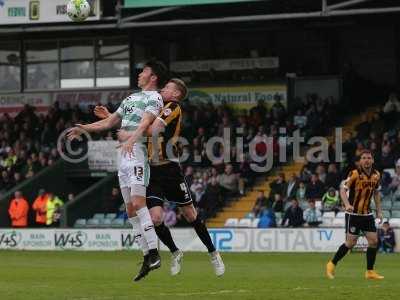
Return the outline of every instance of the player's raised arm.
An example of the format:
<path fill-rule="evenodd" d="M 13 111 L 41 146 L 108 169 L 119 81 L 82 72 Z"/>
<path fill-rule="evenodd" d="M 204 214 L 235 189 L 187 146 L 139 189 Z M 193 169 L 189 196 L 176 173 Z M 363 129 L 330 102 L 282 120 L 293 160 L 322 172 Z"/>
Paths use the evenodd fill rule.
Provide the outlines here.
<path fill-rule="evenodd" d="M 84 124 L 77 124 L 69 130 L 68 134 L 67 135 L 68 139 L 72 140 L 80 136 L 84 131 L 89 132 L 99 132 L 110 129 L 116 126 L 120 123 L 121 119 L 121 118 L 118 113 L 114 113 L 112 114 L 111 114 L 106 118 L 102 120 L 92 123 L 83 125 Z"/>

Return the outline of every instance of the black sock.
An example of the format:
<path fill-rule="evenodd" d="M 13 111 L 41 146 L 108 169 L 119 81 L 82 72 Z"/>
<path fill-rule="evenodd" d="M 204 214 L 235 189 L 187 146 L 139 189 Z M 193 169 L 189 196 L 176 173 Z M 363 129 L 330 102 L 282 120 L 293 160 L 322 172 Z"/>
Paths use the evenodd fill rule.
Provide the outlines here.
<path fill-rule="evenodd" d="M 349 248 L 343 243 L 339 248 L 336 253 L 332 261 L 335 265 L 346 255 L 349 250 Z"/>
<path fill-rule="evenodd" d="M 155 226 L 155 230 L 157 235 L 162 242 L 167 246 L 171 253 L 172 253 L 178 250 L 178 249 L 173 239 L 170 231 L 168 227 L 167 228 L 163 222 L 161 225 L 157 226 Z"/>
<path fill-rule="evenodd" d="M 152 256 L 158 255 L 158 249 L 156 248 L 154 249 L 149 249 L 149 257 Z"/>
<path fill-rule="evenodd" d="M 205 225 L 200 219 L 198 215 L 196 219 L 196 220 L 190 224 L 194 229 L 202 242 L 207 248 L 209 253 L 213 252 L 216 250 L 212 242 L 211 238 Z"/>
<path fill-rule="evenodd" d="M 377 248 L 368 247 L 367 250 L 366 254 L 367 260 L 367 270 L 372 270 L 374 269 L 375 259 L 376 261 Z"/>

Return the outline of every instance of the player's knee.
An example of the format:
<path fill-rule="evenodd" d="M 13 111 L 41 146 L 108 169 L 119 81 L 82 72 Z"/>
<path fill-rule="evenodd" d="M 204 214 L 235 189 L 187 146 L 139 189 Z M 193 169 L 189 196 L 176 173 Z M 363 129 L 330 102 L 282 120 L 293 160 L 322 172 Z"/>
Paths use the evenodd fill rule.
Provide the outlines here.
<path fill-rule="evenodd" d="M 345 243 L 346 247 L 350 249 L 351 249 L 356 245 L 356 241 L 351 240 L 347 240 Z"/>
<path fill-rule="evenodd" d="M 191 210 L 185 210 L 187 211 L 183 211 L 183 214 L 186 220 L 190 223 L 194 222 L 196 220 L 197 216 L 196 212 Z"/>
<path fill-rule="evenodd" d="M 131 201 L 131 206 L 132 208 L 135 212 L 139 210 L 145 206 L 146 205 L 144 205 L 138 201 Z"/>
<path fill-rule="evenodd" d="M 378 240 L 376 239 L 370 239 L 368 242 L 369 247 L 371 247 L 376 248 L 378 245 Z"/>
<path fill-rule="evenodd" d="M 163 222 L 162 217 L 160 214 L 151 214 L 152 221 L 155 227 L 156 226 L 160 226 L 162 223 Z"/>

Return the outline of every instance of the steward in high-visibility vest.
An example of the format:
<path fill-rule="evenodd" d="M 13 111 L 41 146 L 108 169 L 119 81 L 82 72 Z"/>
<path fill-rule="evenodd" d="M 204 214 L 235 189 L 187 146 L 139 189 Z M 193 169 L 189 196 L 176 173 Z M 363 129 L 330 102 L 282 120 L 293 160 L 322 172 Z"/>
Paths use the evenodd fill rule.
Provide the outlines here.
<path fill-rule="evenodd" d="M 59 214 L 59 208 L 64 205 L 63 201 L 52 193 L 49 193 L 48 196 L 46 207 L 46 225 L 49 226 L 58 221 L 54 218 Z"/>

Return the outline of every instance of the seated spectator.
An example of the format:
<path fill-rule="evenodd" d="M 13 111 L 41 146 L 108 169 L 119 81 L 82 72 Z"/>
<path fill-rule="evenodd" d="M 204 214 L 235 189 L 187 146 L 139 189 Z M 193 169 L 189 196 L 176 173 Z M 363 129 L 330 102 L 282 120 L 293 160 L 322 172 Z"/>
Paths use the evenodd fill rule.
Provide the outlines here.
<path fill-rule="evenodd" d="M 34 201 L 32 207 L 32 209 L 36 212 L 35 223 L 37 227 L 44 227 L 46 224 L 47 217 L 46 216 L 47 211 L 46 211 L 48 195 L 46 193 L 44 189 L 40 189 L 37 197 Z"/>
<path fill-rule="evenodd" d="M 205 192 L 206 186 L 207 184 L 203 182 L 203 180 L 202 178 L 198 178 L 197 180 L 196 178 L 190 187 L 190 190 L 194 196 L 194 198 L 193 200 L 195 201 L 194 205 L 196 205 L 200 202 L 202 197 Z"/>
<path fill-rule="evenodd" d="M 225 172 L 219 176 L 219 183 L 222 188 L 223 195 L 224 194 L 228 196 L 233 196 L 237 194 L 239 186 L 238 181 L 238 175 L 233 173 L 233 167 L 230 163 L 225 166 Z"/>
<path fill-rule="evenodd" d="M 173 227 L 176 223 L 177 221 L 175 212 L 170 205 L 170 203 L 166 202 L 165 202 L 163 207 L 164 209 L 164 222 L 165 226 L 169 227 Z"/>
<path fill-rule="evenodd" d="M 400 111 L 400 103 L 395 93 L 393 93 L 389 95 L 389 99 L 388 100 L 385 104 L 384 109 L 383 107 L 383 112 L 386 114 L 395 112 L 399 113 Z"/>
<path fill-rule="evenodd" d="M 304 211 L 303 218 L 309 227 L 315 227 L 322 223 L 322 215 L 321 211 L 317 208 L 316 209 L 315 201 L 313 200 L 309 200 L 309 207 Z"/>
<path fill-rule="evenodd" d="M 257 197 L 256 202 L 253 208 L 253 213 L 257 218 L 261 211 L 267 207 L 268 207 L 268 201 L 264 194 L 264 191 L 260 190 Z"/>
<path fill-rule="evenodd" d="M 328 172 L 326 175 L 325 186 L 329 188 L 330 187 L 334 187 L 332 188 L 338 189 L 340 184 L 341 178 L 341 177 L 337 169 L 337 168 L 336 164 L 332 163 L 333 164 L 329 164 L 328 168 Z"/>
<path fill-rule="evenodd" d="M 14 199 L 12 199 L 10 203 L 8 212 L 10 217 L 12 227 L 17 228 L 27 227 L 29 225 L 28 224 L 29 202 L 25 199 L 20 191 L 16 191 L 14 195 Z"/>
<path fill-rule="evenodd" d="M 312 174 L 310 182 L 307 184 L 306 191 L 306 198 L 310 199 L 314 199 L 316 201 L 321 200 L 322 197 L 324 193 L 324 186 L 322 182 L 321 182 L 316 174 Z"/>
<path fill-rule="evenodd" d="M 306 186 L 304 182 L 302 181 L 301 181 L 295 195 L 296 199 L 300 202 L 304 202 L 306 199 Z"/>
<path fill-rule="evenodd" d="M 381 158 L 380 162 L 378 162 L 380 166 L 382 169 L 391 168 L 395 162 L 395 158 L 391 149 L 391 147 L 389 144 L 382 146 Z"/>
<path fill-rule="evenodd" d="M 280 173 L 277 179 L 273 181 L 270 185 L 271 190 L 270 194 L 273 198 L 275 194 L 278 194 L 282 196 L 283 197 L 285 197 L 285 194 L 287 190 L 287 184 L 285 180 L 285 176 L 284 173 Z"/>
<path fill-rule="evenodd" d="M 319 164 L 316 169 L 315 172 L 317 175 L 319 180 L 324 184 L 325 184 L 327 175 L 325 167 L 323 164 Z"/>
<path fill-rule="evenodd" d="M 329 188 L 327 192 L 323 195 L 322 200 L 322 208 L 324 212 L 327 211 L 333 211 L 337 212 L 340 208 L 340 203 L 339 192 L 333 188 Z"/>
<path fill-rule="evenodd" d="M 393 253 L 396 244 L 394 231 L 390 226 L 389 221 L 388 223 L 387 221 L 383 223 L 382 228 L 378 230 L 379 248 L 381 252 L 389 253 Z"/>
<path fill-rule="evenodd" d="M 103 203 L 101 208 L 101 212 L 106 213 L 118 213 L 119 209 L 119 208 L 123 202 L 122 196 L 120 192 L 119 188 L 115 187 L 113 189 L 112 187 L 111 195 L 105 199 Z"/>
<path fill-rule="evenodd" d="M 259 228 L 271 228 L 276 227 L 276 218 L 273 209 L 266 209 L 262 210 L 260 215 L 259 218 L 260 218 L 259 222 L 257 226 Z"/>
<path fill-rule="evenodd" d="M 296 115 L 295 115 L 293 119 L 293 123 L 297 128 L 302 129 L 302 128 L 306 127 L 307 123 L 307 117 L 302 110 L 298 110 Z"/>
<path fill-rule="evenodd" d="M 304 222 L 303 217 L 303 211 L 299 205 L 299 202 L 294 197 L 291 201 L 291 205 L 285 212 L 281 225 L 283 226 L 296 227 L 300 227 L 302 226 Z"/>
<path fill-rule="evenodd" d="M 46 208 L 46 225 L 49 226 L 56 226 L 59 224 L 60 218 L 60 209 L 64 204 L 64 203 L 60 198 L 56 196 L 52 193 L 48 193 L 48 198 Z"/>
<path fill-rule="evenodd" d="M 293 173 L 288 181 L 286 190 L 285 195 L 284 194 L 285 199 L 292 198 L 296 197 L 296 195 L 299 183 L 298 184 L 298 179 L 295 173 Z"/>
<path fill-rule="evenodd" d="M 395 174 L 393 175 L 392 180 L 389 186 L 389 188 L 395 193 L 399 193 L 400 195 L 400 163 L 400 159 L 398 159 L 395 166 Z M 399 192 L 397 192 L 398 190 Z"/>
<path fill-rule="evenodd" d="M 221 194 L 221 189 L 218 183 L 218 181 L 216 177 L 211 177 L 210 181 L 206 188 L 205 192 L 201 200 L 198 204 L 199 212 L 202 219 L 215 215 L 217 209 L 223 207 L 224 203 Z"/>
<path fill-rule="evenodd" d="M 284 201 L 283 197 L 279 194 L 275 194 L 273 199 L 272 206 L 273 210 L 276 212 L 283 212 L 284 210 Z"/>

